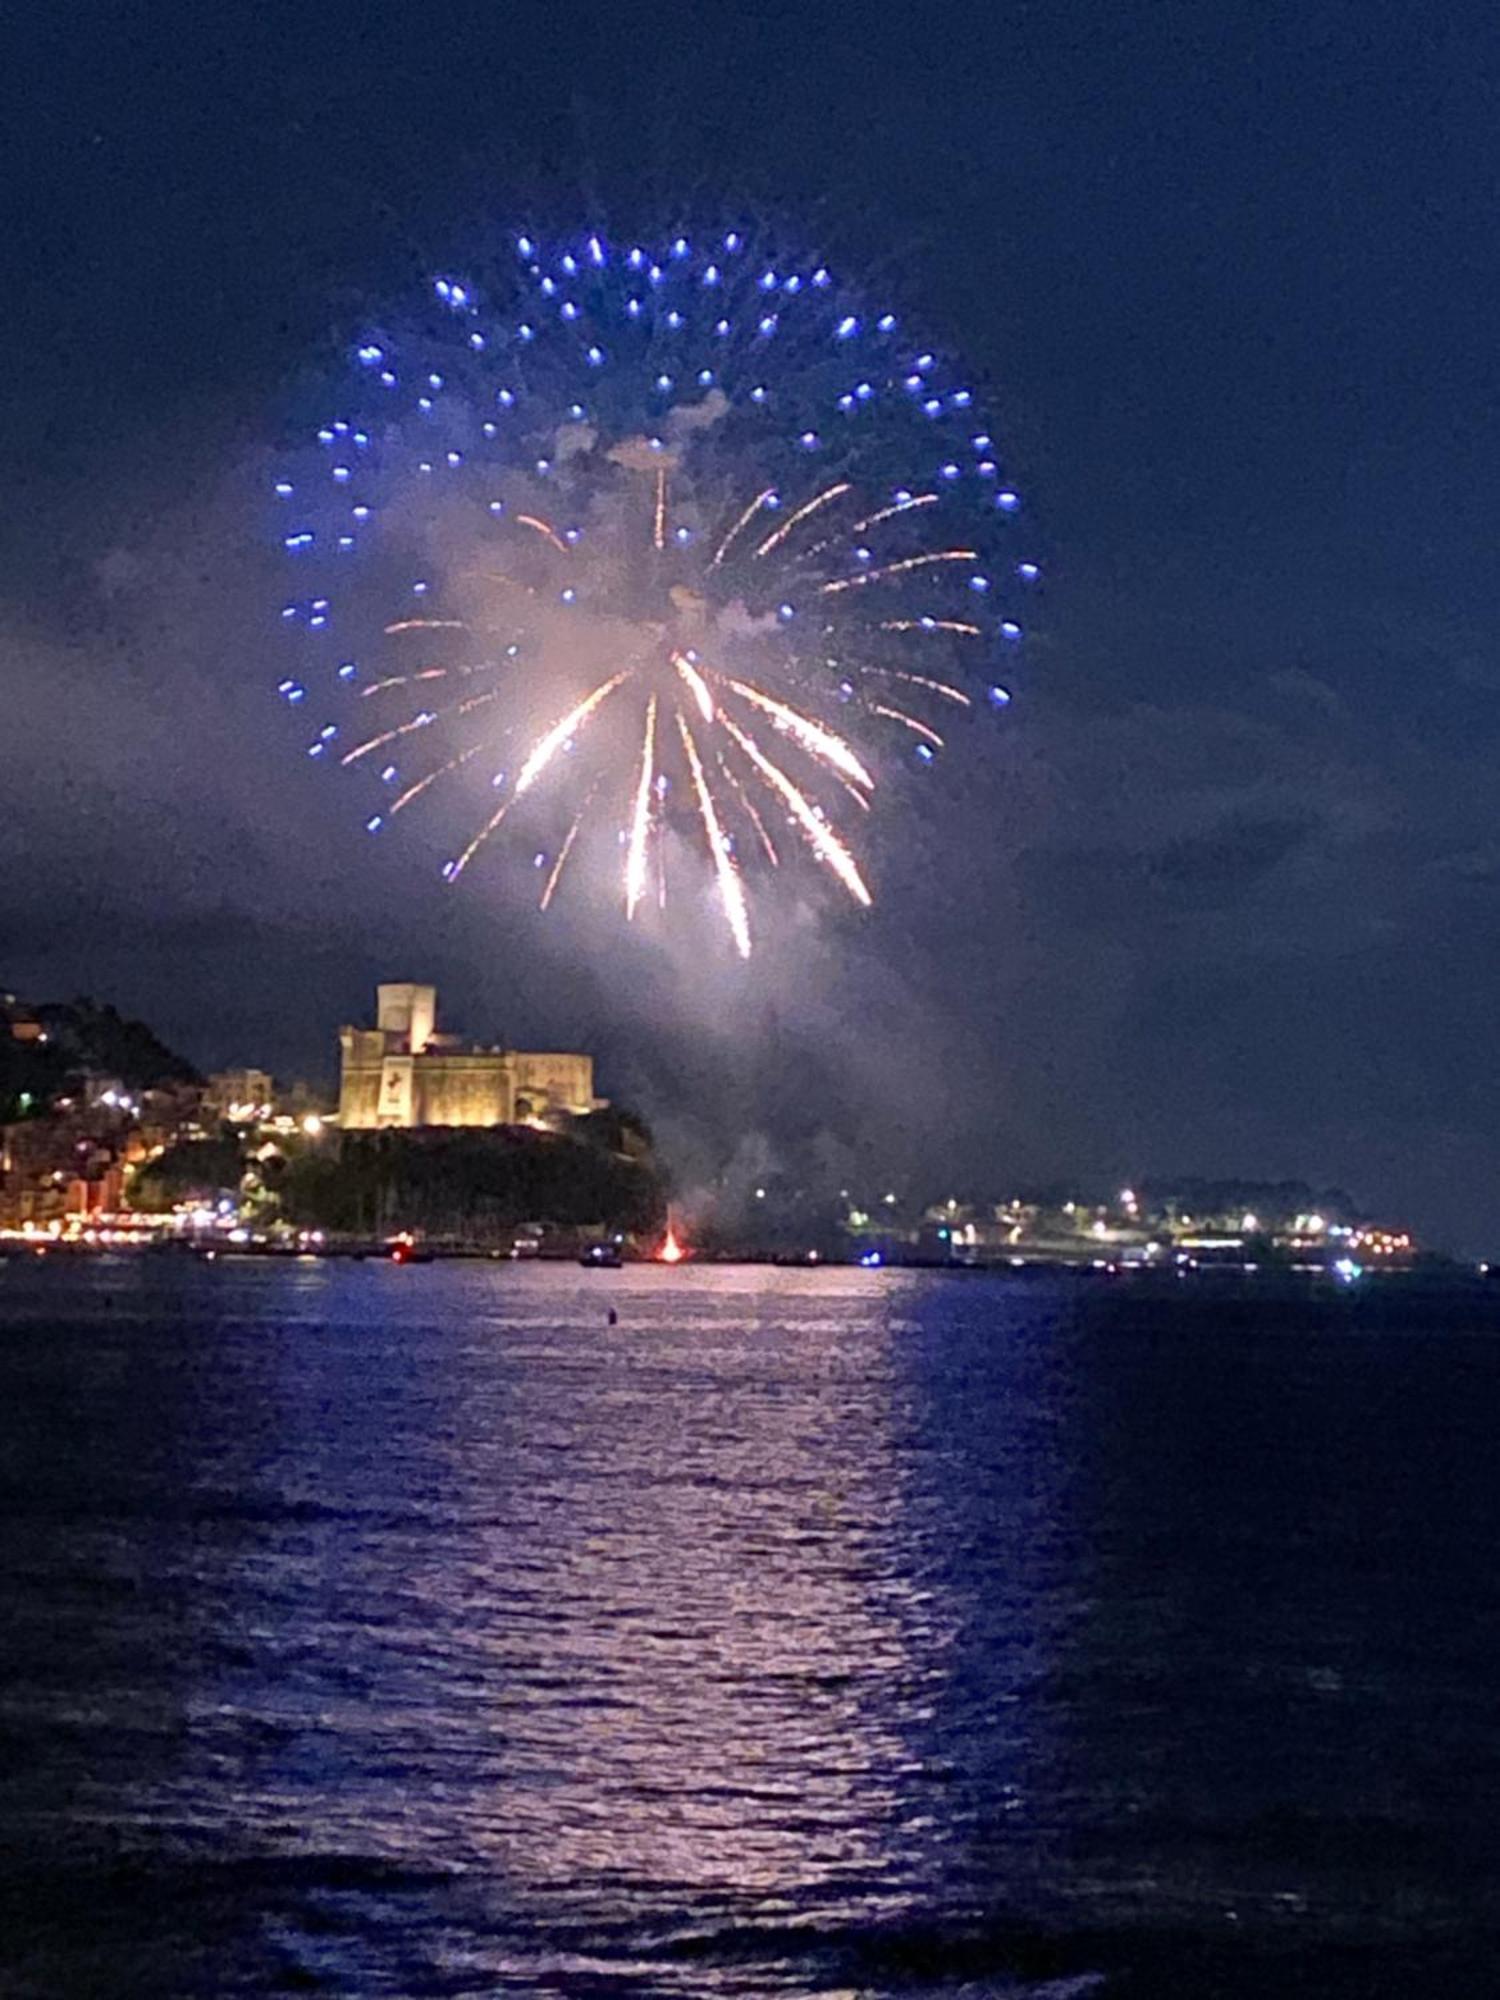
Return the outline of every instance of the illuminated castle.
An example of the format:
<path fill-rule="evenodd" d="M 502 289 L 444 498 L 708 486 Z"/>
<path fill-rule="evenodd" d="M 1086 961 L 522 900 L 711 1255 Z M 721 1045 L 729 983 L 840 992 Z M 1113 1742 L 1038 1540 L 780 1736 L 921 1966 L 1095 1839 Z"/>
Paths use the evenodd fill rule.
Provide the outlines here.
<path fill-rule="evenodd" d="M 377 990 L 377 1024 L 373 1029 L 348 1026 L 341 1028 L 340 1126 L 344 1131 L 393 1127 L 481 1127 L 524 1122 L 540 1123 L 556 1112 L 580 1116 L 598 1107 L 593 1088 L 593 1058 L 577 1053 L 533 1053 L 465 1045 L 459 1037 L 436 1033 L 436 988 L 417 984 L 381 984 Z"/>

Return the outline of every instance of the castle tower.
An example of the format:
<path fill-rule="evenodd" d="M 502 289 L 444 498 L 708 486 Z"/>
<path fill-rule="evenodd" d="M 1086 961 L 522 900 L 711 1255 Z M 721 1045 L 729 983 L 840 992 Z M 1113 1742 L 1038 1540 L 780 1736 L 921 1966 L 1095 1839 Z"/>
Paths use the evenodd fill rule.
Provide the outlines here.
<path fill-rule="evenodd" d="M 403 1046 L 403 1052 L 415 1056 L 422 1054 L 431 1040 L 435 1030 L 436 1008 L 436 990 L 434 986 L 408 983 L 388 983 L 377 986 L 377 1027 L 384 1033 L 398 1037 Z"/>

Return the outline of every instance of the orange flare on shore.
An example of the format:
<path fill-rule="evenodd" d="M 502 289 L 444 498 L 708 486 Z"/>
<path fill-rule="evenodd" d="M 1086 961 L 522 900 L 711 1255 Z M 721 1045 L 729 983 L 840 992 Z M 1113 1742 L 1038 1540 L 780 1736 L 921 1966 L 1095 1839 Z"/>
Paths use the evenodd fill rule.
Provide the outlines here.
<path fill-rule="evenodd" d="M 669 1220 L 665 1236 L 655 1255 L 655 1261 L 673 1266 L 685 1260 L 688 1254 L 687 1249 L 677 1238 L 672 1224 Z"/>

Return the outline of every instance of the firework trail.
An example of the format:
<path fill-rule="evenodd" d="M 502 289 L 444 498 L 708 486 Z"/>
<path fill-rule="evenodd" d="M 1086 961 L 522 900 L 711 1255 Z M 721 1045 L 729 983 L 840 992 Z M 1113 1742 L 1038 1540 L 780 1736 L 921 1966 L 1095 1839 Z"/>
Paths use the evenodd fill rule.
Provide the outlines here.
<path fill-rule="evenodd" d="M 866 311 L 823 267 L 792 266 L 735 232 L 650 249 L 591 237 L 545 246 L 523 234 L 493 285 L 436 279 L 425 312 L 359 339 L 337 413 L 294 451 L 274 482 L 277 533 L 295 580 L 280 617 L 300 655 L 279 686 L 293 707 L 339 694 L 346 710 L 320 725 L 307 750 L 379 789 L 365 826 L 446 818 L 460 835 L 441 872 L 452 883 L 508 846 L 511 825 L 524 821 L 544 909 L 581 868 L 615 877 L 627 919 L 664 899 L 667 846 L 697 846 L 736 951 L 752 951 L 751 888 L 814 868 L 861 906 L 873 900 L 867 870 L 838 815 L 864 816 L 944 749 L 938 712 L 1010 702 L 997 667 L 1022 637 L 1013 602 L 1039 575 L 1012 545 L 1019 502 L 969 388 L 890 313 Z"/>

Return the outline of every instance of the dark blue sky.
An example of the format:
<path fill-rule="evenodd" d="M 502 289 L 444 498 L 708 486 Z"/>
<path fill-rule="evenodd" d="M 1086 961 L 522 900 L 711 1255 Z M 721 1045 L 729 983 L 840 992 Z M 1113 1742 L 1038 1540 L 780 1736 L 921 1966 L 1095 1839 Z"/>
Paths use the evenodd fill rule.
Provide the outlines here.
<path fill-rule="evenodd" d="M 779 1143 L 812 1130 L 993 1189 L 1042 1173 L 1294 1172 L 1341 1183 L 1464 1247 L 1500 1248 L 1500 1094 L 1489 1049 L 1500 956 L 1496 758 L 1500 33 L 1490 8 L 1261 4 L 614 7 L 438 4 L 415 8 L 83 6 L 11 30 L 3 276 L 11 387 L 0 422 L 5 718 L 0 728 L 0 979 L 48 994 L 93 988 L 147 1013 L 196 1056 L 312 1068 L 378 973 L 438 972 L 467 1026 L 585 1036 L 671 1130 L 693 1122 L 690 1082 Z M 399 848 L 373 855 L 341 801 L 300 764 L 268 692 L 249 482 L 297 384 L 363 310 L 525 215 L 598 212 L 630 225 L 681 209 L 714 217 L 767 209 L 907 296 L 994 387 L 1051 559 L 1038 639 L 1003 747 L 959 764 L 918 850 L 890 863 L 881 909 L 731 1000 L 500 909 L 436 898 Z"/>

